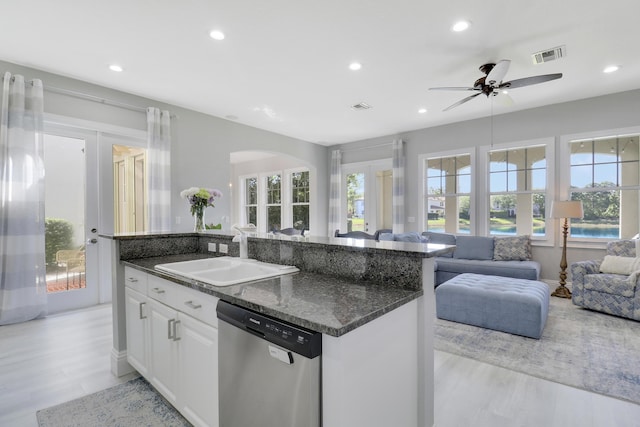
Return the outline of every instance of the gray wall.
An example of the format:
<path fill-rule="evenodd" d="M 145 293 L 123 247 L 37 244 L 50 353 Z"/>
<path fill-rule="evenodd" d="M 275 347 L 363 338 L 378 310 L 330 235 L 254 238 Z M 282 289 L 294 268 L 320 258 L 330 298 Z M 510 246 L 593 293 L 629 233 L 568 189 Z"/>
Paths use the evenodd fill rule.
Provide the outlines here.
<path fill-rule="evenodd" d="M 515 112 L 494 117 L 493 143 L 497 144 L 549 137 L 554 137 L 556 141 L 556 159 L 559 155 L 559 140 L 561 136 L 588 132 L 640 126 L 640 89 L 610 95 Z M 369 150 L 357 150 L 361 147 L 388 143 L 399 137 L 406 142 L 406 196 L 405 217 L 420 217 L 421 199 L 417 197 L 420 193 L 420 167 L 418 159 L 420 154 L 489 145 L 491 141 L 491 124 L 490 117 L 441 126 L 423 129 L 330 147 L 328 157 L 331 150 L 338 148 L 345 150 L 342 163 L 369 161 L 391 157 L 391 147 L 387 146 Z M 542 263 L 542 277 L 546 279 L 558 279 L 561 250 L 558 244 L 558 239 L 553 247 L 534 247 L 533 258 Z M 567 255 L 569 263 L 577 260 L 601 258 L 605 254 L 601 248 L 569 248 Z M 407 223 L 405 218 L 405 231 L 418 231 L 419 223 Z"/>
<path fill-rule="evenodd" d="M 47 87 L 62 88 L 145 108 L 151 106 L 169 110 L 176 117 L 172 119 L 172 201 L 173 231 L 188 231 L 194 227 L 187 202 L 179 196 L 181 190 L 194 186 L 213 187 L 221 190 L 225 196 L 215 204 L 215 209 L 209 208 L 206 216 L 212 220 L 230 215 L 231 203 L 229 184 L 231 177 L 229 154 L 234 151 L 266 151 L 286 154 L 298 158 L 318 171 L 317 202 L 315 208 L 319 214 L 319 229 L 326 230 L 327 206 L 327 147 L 258 129 L 154 100 L 144 98 L 55 74 L 0 61 L 0 71 L 23 75 L 27 79 L 40 78 L 45 86 L 45 112 L 68 117 L 141 130 L 146 130 L 146 114 L 47 91 Z M 180 224 L 176 224 L 176 217 L 180 218 Z"/>

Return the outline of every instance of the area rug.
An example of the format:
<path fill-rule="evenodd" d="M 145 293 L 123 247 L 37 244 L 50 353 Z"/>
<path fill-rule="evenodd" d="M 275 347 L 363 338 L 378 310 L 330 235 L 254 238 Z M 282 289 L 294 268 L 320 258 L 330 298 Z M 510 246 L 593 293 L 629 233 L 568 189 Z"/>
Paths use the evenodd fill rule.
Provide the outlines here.
<path fill-rule="evenodd" d="M 551 298 L 548 320 L 540 340 L 518 336 L 463 324 L 437 319 L 435 333 L 435 349 L 447 352 L 552 381 L 640 404 L 640 322 L 620 318 L 580 308 L 573 305 L 569 299 Z"/>
<path fill-rule="evenodd" d="M 83 427 L 112 426 L 125 427 L 158 426 L 187 427 L 192 425 L 158 394 L 147 381 L 142 378 L 137 378 L 130 381 L 78 399 L 38 411 L 36 415 L 40 427 Z"/>

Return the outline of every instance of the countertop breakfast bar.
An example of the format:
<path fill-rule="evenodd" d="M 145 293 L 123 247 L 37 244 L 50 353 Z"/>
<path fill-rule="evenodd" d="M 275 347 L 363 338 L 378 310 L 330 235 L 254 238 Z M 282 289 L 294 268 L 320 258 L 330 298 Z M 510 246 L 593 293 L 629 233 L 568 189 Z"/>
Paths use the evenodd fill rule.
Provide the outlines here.
<path fill-rule="evenodd" d="M 112 353 L 112 369 L 117 376 L 132 370 L 126 363 L 126 341 L 122 308 L 125 266 L 258 312 L 322 334 L 322 417 L 324 426 L 379 426 L 398 425 L 433 426 L 433 328 L 434 316 L 433 257 L 453 250 L 453 246 L 316 237 L 299 238 L 257 234 L 248 238 L 249 258 L 271 263 L 296 266 L 301 271 L 283 276 L 220 287 L 157 270 L 156 265 L 222 255 L 208 251 L 212 246 L 228 255 L 239 254 L 239 246 L 225 233 L 172 233 L 168 234 L 136 234 L 101 237 L 112 246 L 114 325 L 114 349 Z"/>

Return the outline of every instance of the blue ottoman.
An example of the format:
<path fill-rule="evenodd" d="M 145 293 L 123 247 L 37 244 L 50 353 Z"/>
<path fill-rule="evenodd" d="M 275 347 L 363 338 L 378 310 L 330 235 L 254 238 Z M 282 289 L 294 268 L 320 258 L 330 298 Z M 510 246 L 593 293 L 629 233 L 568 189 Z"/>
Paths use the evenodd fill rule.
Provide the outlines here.
<path fill-rule="evenodd" d="M 539 339 L 542 334 L 548 314 L 550 293 L 547 285 L 543 282 L 524 279 L 466 273 L 457 276 L 438 286 L 435 291 L 436 297 L 436 312 L 438 318 Z"/>

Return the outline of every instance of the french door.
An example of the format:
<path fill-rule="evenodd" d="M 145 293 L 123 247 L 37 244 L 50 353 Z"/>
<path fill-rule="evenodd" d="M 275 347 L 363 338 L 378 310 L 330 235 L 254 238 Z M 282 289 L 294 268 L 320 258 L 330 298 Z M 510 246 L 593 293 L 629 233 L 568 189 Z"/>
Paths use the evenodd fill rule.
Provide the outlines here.
<path fill-rule="evenodd" d="M 95 132 L 83 131 L 46 124 L 44 138 L 45 190 L 45 248 L 47 268 L 47 292 L 49 313 L 90 306 L 99 303 L 98 268 L 98 185 L 97 136 Z"/>
<path fill-rule="evenodd" d="M 341 227 L 339 232 L 354 231 L 362 231 L 372 234 L 379 229 L 392 228 L 392 164 L 390 159 L 377 162 L 350 164 L 342 165 L 342 188 L 341 192 L 342 202 Z"/>

